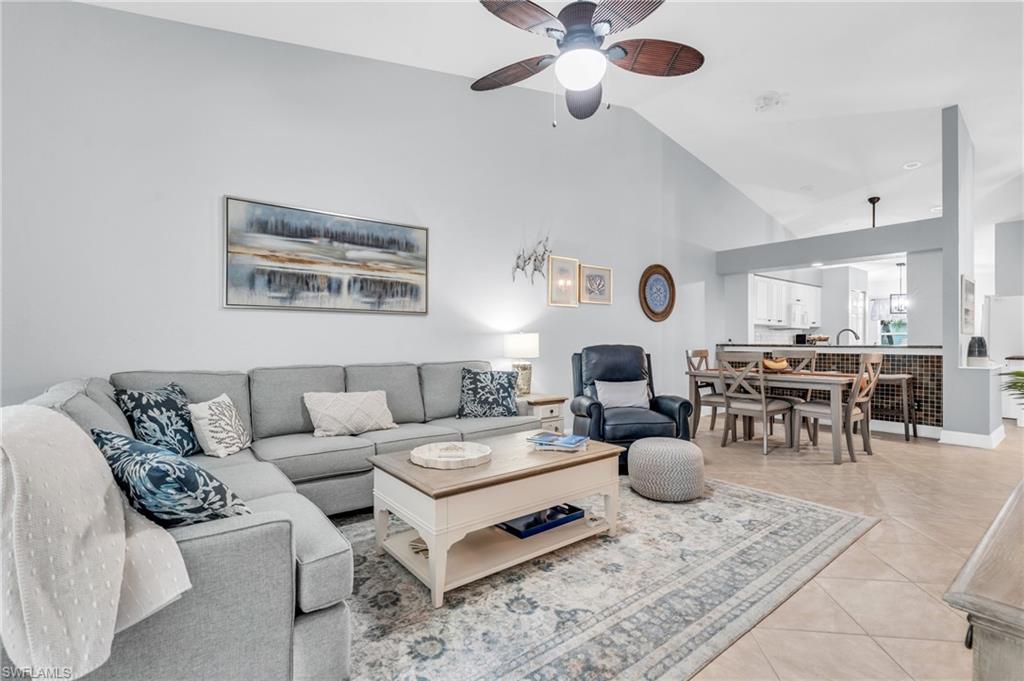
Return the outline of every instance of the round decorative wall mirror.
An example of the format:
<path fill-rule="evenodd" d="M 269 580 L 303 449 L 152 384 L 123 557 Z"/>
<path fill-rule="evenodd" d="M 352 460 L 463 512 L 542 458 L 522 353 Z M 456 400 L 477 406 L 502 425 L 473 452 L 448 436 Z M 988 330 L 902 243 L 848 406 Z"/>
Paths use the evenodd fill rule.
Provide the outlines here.
<path fill-rule="evenodd" d="M 673 309 L 675 300 L 675 287 L 673 279 L 667 268 L 659 264 L 655 264 L 646 268 L 640 279 L 639 292 L 640 302 L 645 315 L 650 319 L 657 322 L 663 321 L 669 317 Z"/>

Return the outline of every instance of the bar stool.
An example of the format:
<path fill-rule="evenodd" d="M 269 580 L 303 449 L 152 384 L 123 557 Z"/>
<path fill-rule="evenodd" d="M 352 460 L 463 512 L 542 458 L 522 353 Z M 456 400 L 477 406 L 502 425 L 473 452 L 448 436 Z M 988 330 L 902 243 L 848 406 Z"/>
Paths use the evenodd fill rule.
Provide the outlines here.
<path fill-rule="evenodd" d="M 911 429 L 915 440 L 918 436 L 918 420 L 915 406 L 914 383 L 914 376 L 910 374 L 881 374 L 878 378 L 878 383 L 899 386 L 900 400 L 900 408 L 886 409 L 873 409 L 874 416 L 889 416 L 901 418 L 904 425 L 905 440 L 910 441 Z"/>

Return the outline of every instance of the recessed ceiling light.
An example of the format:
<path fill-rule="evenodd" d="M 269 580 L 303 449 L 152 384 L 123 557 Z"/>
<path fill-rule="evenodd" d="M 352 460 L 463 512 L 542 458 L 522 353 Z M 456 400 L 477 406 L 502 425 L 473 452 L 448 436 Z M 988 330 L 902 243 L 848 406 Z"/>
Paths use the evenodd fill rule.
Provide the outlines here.
<path fill-rule="evenodd" d="M 942 211 L 942 206 L 940 205 L 936 205 L 931 208 L 930 211 L 934 213 L 941 213 Z"/>
<path fill-rule="evenodd" d="M 912 161 L 906 163 L 902 166 L 904 170 L 915 170 L 922 167 L 923 163 L 919 161 Z"/>

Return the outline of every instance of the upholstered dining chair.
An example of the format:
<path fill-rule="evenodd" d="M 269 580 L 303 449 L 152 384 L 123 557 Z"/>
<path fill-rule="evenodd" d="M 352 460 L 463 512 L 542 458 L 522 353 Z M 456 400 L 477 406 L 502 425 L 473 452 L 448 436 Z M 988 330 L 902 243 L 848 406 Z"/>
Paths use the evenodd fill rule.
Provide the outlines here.
<path fill-rule="evenodd" d="M 861 355 L 857 377 L 842 408 L 843 424 L 832 424 L 832 437 L 839 437 L 840 432 L 844 433 L 851 462 L 856 460 L 853 439 L 854 424 L 860 423 L 860 430 L 865 451 L 868 455 L 872 455 L 870 422 L 871 416 L 871 401 L 880 374 L 883 357 L 883 353 L 867 353 Z M 831 407 L 827 401 L 813 400 L 793 405 L 797 419 L 813 421 L 813 431 L 810 437 L 813 444 L 817 445 L 819 419 L 830 417 Z M 795 449 L 800 450 L 800 428 L 794 427 Z"/>
<path fill-rule="evenodd" d="M 726 410 L 721 447 L 727 447 L 730 433 L 735 441 L 737 417 L 756 419 L 762 420 L 762 453 L 768 455 L 768 431 L 770 419 L 779 414 L 783 415 L 786 433 L 786 447 L 791 446 L 792 431 L 791 420 L 793 413 L 793 405 L 785 400 L 770 398 L 767 393 L 762 365 L 764 355 L 760 352 L 718 352 L 717 362 L 726 404 Z"/>
<path fill-rule="evenodd" d="M 719 391 L 717 383 L 713 381 L 696 381 L 696 387 L 697 391 L 710 390 L 709 394 L 701 392 L 701 406 L 711 406 L 712 412 L 710 426 L 710 430 L 714 432 L 718 411 L 725 408 L 725 398 Z M 692 372 L 697 371 L 709 370 L 709 349 L 697 349 L 685 352 L 688 370 Z"/>

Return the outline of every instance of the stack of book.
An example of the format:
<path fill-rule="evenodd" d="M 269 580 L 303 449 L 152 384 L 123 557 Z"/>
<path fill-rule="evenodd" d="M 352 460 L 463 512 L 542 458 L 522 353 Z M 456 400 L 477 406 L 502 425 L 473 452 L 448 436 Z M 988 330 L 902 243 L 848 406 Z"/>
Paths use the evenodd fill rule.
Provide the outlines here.
<path fill-rule="evenodd" d="M 577 452 L 582 451 L 586 449 L 589 438 L 585 436 L 571 435 L 562 435 L 557 433 L 544 431 L 528 438 L 529 442 L 533 443 L 535 451 L 542 451 Z"/>

